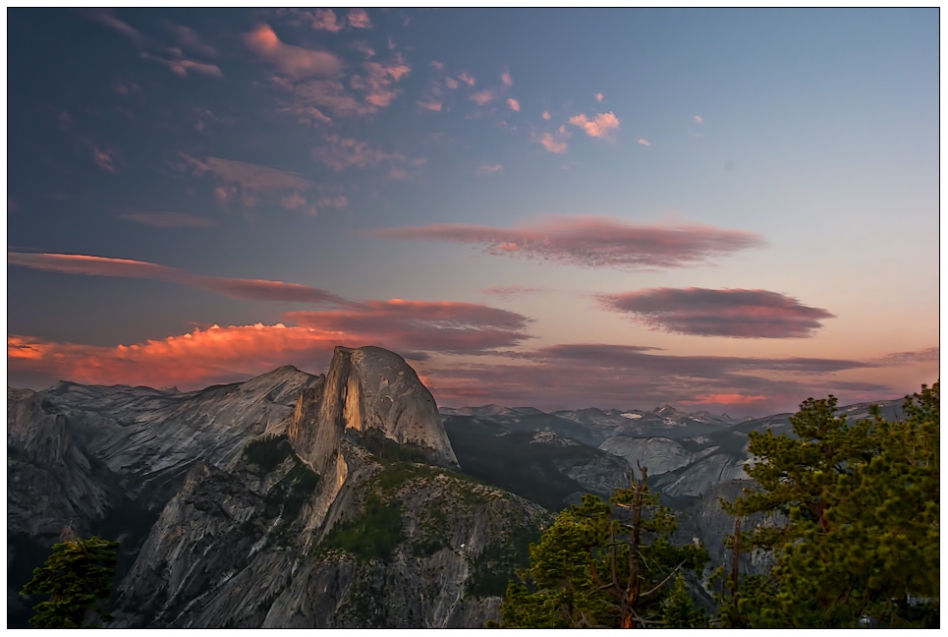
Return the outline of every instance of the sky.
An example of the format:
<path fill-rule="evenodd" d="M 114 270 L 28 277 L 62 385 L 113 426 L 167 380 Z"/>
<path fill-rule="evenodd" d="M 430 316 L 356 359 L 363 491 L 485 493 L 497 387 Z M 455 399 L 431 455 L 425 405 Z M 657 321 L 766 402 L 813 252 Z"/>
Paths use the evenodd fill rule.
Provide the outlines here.
<path fill-rule="evenodd" d="M 325 373 L 335 346 L 381 346 L 405 356 L 442 407 L 497 403 L 546 409 L 674 407 L 740 416 L 792 411 L 806 398 L 834 394 L 842 404 L 901 397 L 937 380 L 939 359 L 938 9 L 479 9 L 455 10 L 340 9 L 13 9 L 8 15 L 8 385 L 41 389 L 59 381 L 194 389 L 247 379 L 288 363 L 310 373 Z"/>

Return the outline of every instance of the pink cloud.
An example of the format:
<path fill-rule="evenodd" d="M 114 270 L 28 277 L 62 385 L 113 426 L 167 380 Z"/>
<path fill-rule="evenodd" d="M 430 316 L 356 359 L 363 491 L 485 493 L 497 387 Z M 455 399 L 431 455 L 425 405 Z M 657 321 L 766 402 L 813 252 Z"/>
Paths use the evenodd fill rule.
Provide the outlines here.
<path fill-rule="evenodd" d="M 534 140 L 541 144 L 548 152 L 559 154 L 564 154 L 567 150 L 567 143 L 564 141 L 567 136 L 565 133 L 561 132 L 555 135 L 550 133 L 544 133 L 538 136 L 534 134 Z"/>
<path fill-rule="evenodd" d="M 392 299 L 387 301 L 367 301 L 361 306 L 350 309 L 314 312 L 300 311 L 286 313 L 283 319 L 322 332 L 339 334 L 347 341 L 341 344 L 363 345 L 376 344 L 397 351 L 432 351 L 448 353 L 479 353 L 501 347 L 513 347 L 529 337 L 525 330 L 530 320 L 520 314 L 479 304 L 441 301 L 435 302 Z"/>
<path fill-rule="evenodd" d="M 334 33 L 341 31 L 344 27 L 344 20 L 337 23 L 337 17 L 331 9 L 315 9 L 311 18 L 311 28 L 318 30 L 323 30 Z"/>
<path fill-rule="evenodd" d="M 587 135 L 597 138 L 605 138 L 614 130 L 618 128 L 620 123 L 618 118 L 611 112 L 597 114 L 591 119 L 584 114 L 580 114 L 570 118 L 569 123 L 582 129 Z"/>
<path fill-rule="evenodd" d="M 444 64 L 439 61 L 435 60 L 432 60 L 429 64 L 433 67 L 439 69 L 439 70 L 443 70 L 444 66 Z"/>
<path fill-rule="evenodd" d="M 630 293 L 597 296 L 601 306 L 608 310 L 630 314 L 651 329 L 701 336 L 718 336 L 744 338 L 803 338 L 812 336 L 814 331 L 822 327 L 820 320 L 835 317 L 829 311 L 800 304 L 796 299 L 779 293 L 757 289 L 653 288 Z"/>
<path fill-rule="evenodd" d="M 349 46 L 353 49 L 363 54 L 367 58 L 365 59 L 370 59 L 375 56 L 375 50 L 370 46 L 366 42 L 358 41 L 353 43 Z"/>
<path fill-rule="evenodd" d="M 492 101 L 496 97 L 495 92 L 491 89 L 485 89 L 471 95 L 470 99 L 479 105 L 482 106 Z"/>
<path fill-rule="evenodd" d="M 479 246 L 492 255 L 514 255 L 537 260 L 586 267 L 607 267 L 627 269 L 688 267 L 706 264 L 714 257 L 761 245 L 763 241 L 759 235 L 744 231 L 718 228 L 701 224 L 638 224 L 607 217 L 579 216 L 553 216 L 533 220 L 519 227 L 507 228 L 457 224 L 439 224 L 430 226 L 377 229 L 369 233 L 384 238 L 437 240 Z"/>
<path fill-rule="evenodd" d="M 116 161 L 114 156 L 94 145 L 92 146 L 93 154 L 93 159 L 97 166 L 111 173 L 116 173 Z"/>
<path fill-rule="evenodd" d="M 143 261 L 74 254 L 8 252 L 8 265 L 74 275 L 100 276 L 167 281 L 200 289 L 218 292 L 230 297 L 245 300 L 296 302 L 342 305 L 349 305 L 348 301 L 323 290 L 299 284 L 276 281 L 206 276 L 193 274 L 179 269 Z"/>
<path fill-rule="evenodd" d="M 542 114 L 542 118 L 545 120 L 550 120 L 551 116 L 550 116 L 549 112 L 545 111 Z"/>
<path fill-rule="evenodd" d="M 245 205 L 252 208 L 260 198 L 261 193 L 291 190 L 301 197 L 299 193 L 317 187 L 314 183 L 295 173 L 240 161 L 211 157 L 200 159 L 181 153 L 182 162 L 178 167 L 179 171 L 198 176 L 210 173 L 218 183 L 215 189 L 215 196 L 222 204 L 228 202 L 231 194 L 237 194 L 239 190 Z"/>
<path fill-rule="evenodd" d="M 331 121 L 318 109 L 327 109 L 337 116 L 360 116 L 373 114 L 390 105 L 403 92 L 394 85 L 408 75 L 411 69 L 403 60 L 400 54 L 396 54 L 389 62 L 366 62 L 361 65 L 361 71 L 349 77 L 348 86 L 338 79 L 314 79 L 298 82 L 278 76 L 271 78 L 274 83 L 292 97 L 292 102 L 283 110 L 296 114 L 302 121 L 327 123 Z M 314 109 L 318 115 L 313 117 Z"/>
<path fill-rule="evenodd" d="M 469 75 L 465 72 L 463 72 L 458 75 L 458 79 L 464 82 L 470 86 L 475 86 L 475 78 Z"/>
<path fill-rule="evenodd" d="M 176 74 L 182 77 L 187 77 L 189 71 L 196 72 L 205 75 L 216 77 L 223 77 L 222 71 L 216 65 L 197 62 L 189 59 L 174 59 L 168 60 L 142 52 L 141 58 L 151 59 L 162 63 L 166 65 Z"/>
<path fill-rule="evenodd" d="M 434 100 L 428 101 L 419 100 L 415 102 L 419 106 L 427 110 L 439 112 L 442 110 L 442 102 Z"/>
<path fill-rule="evenodd" d="M 602 102 L 604 98 L 604 97 L 603 93 L 600 92 L 595 94 L 595 98 L 596 98 L 598 102 Z"/>
<path fill-rule="evenodd" d="M 371 147 L 368 142 L 331 135 L 326 138 L 326 144 L 313 150 L 313 158 L 340 172 L 350 167 L 364 168 L 377 165 L 383 162 L 400 162 L 405 161 L 405 157 L 399 153 L 386 151 L 382 149 Z"/>
<path fill-rule="evenodd" d="M 520 104 L 516 99 L 512 98 L 507 98 L 507 104 L 509 108 L 519 113 L 521 109 Z"/>
<path fill-rule="evenodd" d="M 693 120 L 697 123 L 703 123 L 703 119 L 700 115 L 696 115 Z"/>
<path fill-rule="evenodd" d="M 281 204 L 284 208 L 292 210 L 306 205 L 307 200 L 298 193 L 295 192 L 281 199 Z"/>
<path fill-rule="evenodd" d="M 445 85 L 450 89 L 457 89 L 459 85 L 457 81 L 454 79 L 450 77 L 446 77 L 445 80 Z"/>
<path fill-rule="evenodd" d="M 245 43 L 249 49 L 272 65 L 280 73 L 295 80 L 315 76 L 335 76 L 342 68 L 342 64 L 338 57 L 332 53 L 324 51 L 317 51 L 296 46 L 283 44 L 269 25 L 261 23 L 244 36 Z"/>
<path fill-rule="evenodd" d="M 500 164 L 491 165 L 485 164 L 479 167 L 476 172 L 477 175 L 485 175 L 497 173 L 503 171 L 503 166 Z"/>
<path fill-rule="evenodd" d="M 671 356 L 649 347 L 599 344 L 563 344 L 525 352 L 503 352 L 511 363 L 431 365 L 424 364 L 421 371 L 426 382 L 439 404 L 457 406 L 489 403 L 530 405 L 543 409 L 572 409 L 589 406 L 650 409 L 661 404 L 726 404 L 731 415 L 762 414 L 793 410 L 805 397 L 833 393 L 842 399 L 849 396 L 863 401 L 866 395 L 889 398 L 894 392 L 884 384 L 836 381 L 830 375 L 836 372 L 868 367 L 864 362 L 832 359 L 766 359 L 701 356 Z M 779 380 L 758 376 L 757 372 L 783 375 Z"/>
<path fill-rule="evenodd" d="M 513 81 L 510 74 L 508 70 L 506 70 L 501 74 L 502 83 L 505 87 L 509 87 L 513 85 Z"/>
<path fill-rule="evenodd" d="M 347 15 L 349 26 L 353 28 L 366 29 L 372 28 L 372 24 L 366 11 L 365 10 L 356 8 L 349 11 Z"/>
<path fill-rule="evenodd" d="M 637 140 L 638 145 L 639 144 L 647 147 L 651 145 L 649 141 L 643 138 L 641 138 Z"/>
<path fill-rule="evenodd" d="M 186 228 L 213 227 L 217 225 L 215 221 L 208 218 L 179 213 L 169 212 L 129 212 L 118 215 L 120 219 L 158 228 Z"/>

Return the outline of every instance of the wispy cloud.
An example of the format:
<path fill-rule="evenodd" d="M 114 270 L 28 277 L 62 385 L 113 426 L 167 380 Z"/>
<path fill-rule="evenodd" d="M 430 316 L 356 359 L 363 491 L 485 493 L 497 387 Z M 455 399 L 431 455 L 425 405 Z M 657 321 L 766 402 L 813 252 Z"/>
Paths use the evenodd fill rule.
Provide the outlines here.
<path fill-rule="evenodd" d="M 545 110 L 542 114 L 542 118 L 547 121 L 551 119 L 550 113 L 546 111 Z"/>
<path fill-rule="evenodd" d="M 420 100 L 416 101 L 417 105 L 427 110 L 432 111 L 439 112 L 442 110 L 443 102 L 432 99 L 430 100 Z"/>
<path fill-rule="evenodd" d="M 700 115 L 696 115 L 695 117 L 694 115 L 694 121 L 697 123 L 703 123 L 703 119 Z"/>
<path fill-rule="evenodd" d="M 264 301 L 300 302 L 336 305 L 350 305 L 349 301 L 323 290 L 299 284 L 276 281 L 196 275 L 179 269 L 143 261 L 76 254 L 8 252 L 8 265 L 65 274 L 127 278 L 167 281 L 199 289 L 217 292 L 238 299 Z"/>
<path fill-rule="evenodd" d="M 511 76 L 508 70 L 505 70 L 501 76 L 502 83 L 505 87 L 509 87 L 513 85 L 513 81 Z"/>
<path fill-rule="evenodd" d="M 494 286 L 480 290 L 481 294 L 494 295 L 499 296 L 506 299 L 515 296 L 533 294 L 543 291 L 541 289 L 519 286 L 513 285 L 515 286 Z"/>
<path fill-rule="evenodd" d="M 290 312 L 284 315 L 285 320 L 324 332 L 340 334 L 350 343 L 362 345 L 382 344 L 398 351 L 417 351 L 451 353 L 480 353 L 497 348 L 514 346 L 531 337 L 525 332 L 530 320 L 520 314 L 479 304 L 442 301 L 435 302 L 392 299 L 387 301 L 367 301 L 361 306 L 339 310 Z"/>
<path fill-rule="evenodd" d="M 213 64 L 203 63 L 188 59 L 166 59 L 143 51 L 140 55 L 143 59 L 156 61 L 165 65 L 173 72 L 182 77 L 187 77 L 189 72 L 194 72 L 205 75 L 216 77 L 223 77 L 223 74 L 219 67 Z"/>
<path fill-rule="evenodd" d="M 808 338 L 823 325 L 820 321 L 835 316 L 826 310 L 803 305 L 794 298 L 775 292 L 756 289 L 652 288 L 624 294 L 598 295 L 602 308 L 631 315 L 653 330 L 661 330 L 691 335 L 748 338 Z"/>
<path fill-rule="evenodd" d="M 581 113 L 568 119 L 569 123 L 582 129 L 588 135 L 595 138 L 605 138 L 609 136 L 611 132 L 618 128 L 620 123 L 618 118 L 611 112 L 597 114 L 592 119 Z"/>
<path fill-rule="evenodd" d="M 441 62 L 436 60 L 433 60 L 429 62 L 430 66 L 431 66 L 439 70 L 443 70 L 444 66 L 445 65 Z"/>
<path fill-rule="evenodd" d="M 342 68 L 342 61 L 334 54 L 327 51 L 318 51 L 283 43 L 269 25 L 260 23 L 244 36 L 244 42 L 250 50 L 268 62 L 281 74 L 293 79 L 301 79 L 316 76 L 329 77 L 338 74 Z"/>
<path fill-rule="evenodd" d="M 457 364 L 424 368 L 425 378 L 439 403 L 457 406 L 493 402 L 504 404 L 526 404 L 544 409 L 576 408 L 581 406 L 650 408 L 666 403 L 684 405 L 695 404 L 728 406 L 728 411 L 760 414 L 795 408 L 805 397 L 830 393 L 863 401 L 868 396 L 885 397 L 893 392 L 885 385 L 834 380 L 831 375 L 837 372 L 870 367 L 867 363 L 851 360 L 800 358 L 757 358 L 667 355 L 652 347 L 600 344 L 562 344 L 525 352 L 508 353 L 511 364 Z M 782 375 L 780 379 L 767 378 L 757 373 Z"/>
<path fill-rule="evenodd" d="M 471 76 L 465 72 L 461 72 L 463 73 L 458 74 L 458 79 L 463 82 L 464 82 L 470 86 L 474 86 L 476 82 L 475 77 Z"/>
<path fill-rule="evenodd" d="M 212 219 L 180 213 L 168 212 L 149 212 L 133 211 L 117 215 L 120 219 L 157 228 L 204 228 L 217 226 L 216 222 Z"/>
<path fill-rule="evenodd" d="M 643 146 L 647 147 L 651 145 L 649 141 L 643 138 L 637 139 L 637 143 Z"/>
<path fill-rule="evenodd" d="M 599 92 L 595 94 L 595 97 L 598 102 L 602 102 L 604 98 L 604 97 L 603 93 Z"/>
<path fill-rule="evenodd" d="M 511 98 L 507 98 L 507 104 L 510 109 L 520 113 L 521 108 L 520 104 L 517 99 Z"/>
<path fill-rule="evenodd" d="M 457 89 L 459 85 L 458 81 L 451 77 L 445 77 L 445 85 L 450 89 Z"/>
<path fill-rule="evenodd" d="M 245 188 L 255 190 L 280 189 L 290 189 L 305 190 L 316 185 L 294 172 L 280 170 L 256 164 L 240 161 L 211 157 L 201 160 L 182 153 L 181 156 L 185 163 L 196 174 L 210 173 L 224 181 L 241 185 Z"/>
<path fill-rule="evenodd" d="M 363 168 L 377 165 L 384 162 L 403 162 L 407 159 L 399 153 L 387 151 L 381 148 L 371 146 L 368 142 L 334 135 L 330 135 L 326 139 L 324 144 L 313 150 L 313 157 L 336 171 L 341 171 L 351 167 Z"/>
<path fill-rule="evenodd" d="M 483 164 L 477 169 L 476 174 L 479 175 L 485 175 L 497 173 L 503 171 L 503 166 L 500 164 L 496 164 L 492 165 L 488 164 Z"/>
<path fill-rule="evenodd" d="M 873 360 L 877 365 L 885 367 L 909 365 L 926 362 L 936 362 L 940 360 L 940 347 L 932 347 L 920 350 L 894 353 L 889 354 Z"/>
<path fill-rule="evenodd" d="M 388 228 L 369 231 L 373 235 L 386 238 L 435 240 L 479 246 L 489 254 L 515 256 L 582 267 L 606 267 L 626 269 L 691 267 L 708 263 L 715 257 L 762 245 L 762 237 L 750 232 L 718 228 L 701 224 L 636 224 L 609 217 L 575 216 L 554 216 L 533 220 L 519 227 L 509 228 L 456 224 L 438 224 L 429 226 Z"/>
<path fill-rule="evenodd" d="M 199 35 L 192 28 L 165 20 L 159 24 L 175 41 L 175 45 L 170 45 L 162 39 L 149 36 L 134 28 L 110 13 L 102 10 L 95 10 L 85 14 L 90 18 L 123 35 L 139 49 L 141 58 L 156 61 L 165 65 L 173 72 L 185 78 L 191 72 L 216 77 L 222 77 L 222 72 L 217 65 L 190 59 L 186 56 L 185 51 L 208 57 L 214 57 L 218 54 L 214 48 L 201 41 Z"/>
<path fill-rule="evenodd" d="M 96 165 L 106 171 L 114 174 L 116 172 L 117 164 L 116 158 L 114 152 L 110 152 L 102 149 L 92 143 L 93 159 Z"/>

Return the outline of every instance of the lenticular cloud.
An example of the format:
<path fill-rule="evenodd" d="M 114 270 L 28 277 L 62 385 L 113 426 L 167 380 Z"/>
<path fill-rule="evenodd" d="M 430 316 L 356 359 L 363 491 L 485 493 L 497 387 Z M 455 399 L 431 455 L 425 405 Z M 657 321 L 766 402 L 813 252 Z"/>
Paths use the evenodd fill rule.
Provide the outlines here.
<path fill-rule="evenodd" d="M 607 217 L 554 216 L 540 219 L 514 228 L 503 228 L 458 224 L 439 224 L 427 226 L 391 228 L 374 230 L 372 234 L 385 238 L 438 240 L 479 246 L 492 255 L 516 256 L 583 267 L 633 269 L 676 268 L 705 264 L 715 257 L 763 244 L 762 238 L 754 233 L 738 230 L 718 228 L 701 224 L 638 224 Z"/>
<path fill-rule="evenodd" d="M 655 288 L 625 294 L 599 295 L 599 301 L 605 309 L 630 314 L 652 329 L 702 336 L 719 336 L 749 338 L 796 338 L 812 336 L 813 332 L 821 327 L 820 319 L 833 318 L 833 314 L 824 309 L 805 306 L 792 297 L 766 290 L 689 288 L 685 289 Z"/>

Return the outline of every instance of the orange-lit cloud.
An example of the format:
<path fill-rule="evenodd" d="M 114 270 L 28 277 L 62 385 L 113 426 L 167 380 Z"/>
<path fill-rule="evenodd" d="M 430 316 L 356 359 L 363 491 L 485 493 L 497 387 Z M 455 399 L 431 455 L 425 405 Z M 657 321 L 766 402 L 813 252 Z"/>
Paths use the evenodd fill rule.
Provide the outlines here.
<path fill-rule="evenodd" d="M 304 199 L 302 193 L 308 190 L 318 188 L 316 184 L 295 173 L 240 161 L 211 157 L 201 159 L 180 153 L 181 163 L 177 168 L 182 172 L 198 176 L 206 174 L 212 175 L 217 183 L 215 190 L 215 196 L 220 203 L 226 204 L 234 197 L 239 196 L 247 207 L 253 207 L 263 194 L 271 194 L 289 191 L 293 191 L 292 195 L 283 195 L 283 199 Z"/>
<path fill-rule="evenodd" d="M 502 84 L 506 87 L 513 86 L 513 81 L 510 74 L 508 70 L 506 70 L 501 74 Z"/>
<path fill-rule="evenodd" d="M 474 86 L 476 82 L 474 77 L 471 76 L 465 72 L 461 72 L 463 73 L 458 74 L 458 79 L 463 82 L 464 82 L 470 86 Z"/>
<path fill-rule="evenodd" d="M 260 23 L 244 36 L 245 43 L 249 49 L 268 62 L 281 74 L 296 79 L 301 79 L 314 76 L 333 76 L 340 72 L 343 64 L 335 54 L 325 51 L 317 51 L 283 43 L 269 25 Z"/>
<path fill-rule="evenodd" d="M 516 99 L 512 98 L 507 98 L 507 104 L 509 108 L 517 112 L 519 112 L 521 109 L 520 103 Z"/>
<path fill-rule="evenodd" d="M 323 290 L 299 284 L 277 281 L 206 276 L 193 274 L 179 269 L 143 261 L 73 254 L 8 252 L 8 265 L 66 274 L 144 279 L 167 281 L 200 289 L 217 292 L 233 298 L 248 300 L 298 302 L 337 305 L 350 305 L 349 301 Z"/>
<path fill-rule="evenodd" d="M 599 92 L 595 94 L 595 98 L 596 98 L 598 102 L 602 102 L 604 98 L 604 97 L 603 93 Z"/>
<path fill-rule="evenodd" d="M 638 145 L 639 144 L 647 147 L 651 145 L 649 141 L 643 138 L 641 138 L 637 140 Z"/>
<path fill-rule="evenodd" d="M 545 111 L 542 114 L 542 118 L 545 120 L 550 120 L 551 116 L 550 116 L 549 112 Z"/>
<path fill-rule="evenodd" d="M 709 404 L 726 405 L 746 405 L 766 401 L 770 398 L 765 395 L 745 395 L 733 393 L 727 393 L 723 394 L 711 394 L 699 396 L 692 400 L 683 400 L 679 403 L 686 405 L 705 405 Z"/>
<path fill-rule="evenodd" d="M 776 292 L 756 289 L 652 288 L 624 294 L 598 295 L 598 300 L 605 309 L 629 314 L 652 329 L 701 336 L 718 336 L 744 338 L 808 338 L 823 325 L 820 321 L 835 316 L 826 310 L 803 305 L 793 298 Z"/>
<path fill-rule="evenodd" d="M 620 123 L 615 114 L 611 112 L 597 114 L 592 119 L 581 113 L 573 117 L 568 120 L 569 123 L 582 129 L 588 135 L 595 138 L 604 138 L 610 135 L 612 131 L 618 128 Z"/>
<path fill-rule="evenodd" d="M 701 224 L 638 224 L 608 217 L 576 216 L 552 216 L 533 220 L 519 227 L 505 228 L 458 224 L 440 224 L 418 227 L 401 227 L 372 230 L 370 234 L 387 238 L 436 240 L 480 246 L 489 254 L 516 256 L 585 267 L 654 268 L 686 267 L 706 264 L 713 258 L 763 244 L 760 235 L 744 231 L 718 228 Z"/>

